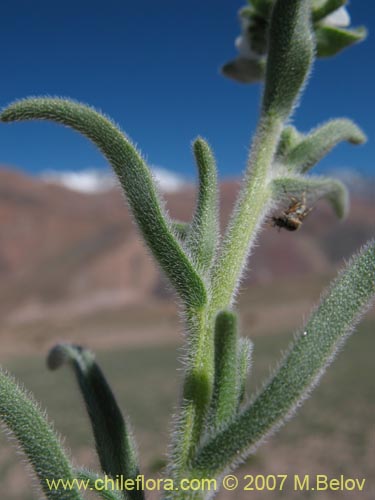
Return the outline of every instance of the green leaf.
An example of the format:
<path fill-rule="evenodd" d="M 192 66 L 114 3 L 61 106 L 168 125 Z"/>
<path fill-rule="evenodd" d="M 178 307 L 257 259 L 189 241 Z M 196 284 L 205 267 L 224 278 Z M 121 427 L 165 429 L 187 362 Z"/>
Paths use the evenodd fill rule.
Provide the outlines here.
<path fill-rule="evenodd" d="M 70 490 L 64 489 L 51 489 L 48 485 L 48 481 L 56 480 L 73 481 L 74 475 L 70 464 L 63 450 L 60 440 L 47 420 L 45 415 L 31 396 L 18 386 L 14 379 L 4 371 L 0 370 L 0 420 L 16 439 L 37 477 L 45 497 L 50 500 L 83 500 L 77 489 Z"/>
<path fill-rule="evenodd" d="M 308 203 L 314 203 L 318 200 L 325 199 L 330 203 L 336 215 L 341 219 L 345 218 L 348 212 L 349 206 L 349 197 L 347 189 L 343 183 L 335 179 L 318 176 L 311 177 L 299 176 L 286 176 L 279 177 L 271 181 L 271 186 L 275 199 L 281 200 L 291 196 L 299 198 L 305 196 Z"/>
<path fill-rule="evenodd" d="M 93 472 L 83 469 L 77 469 L 76 474 L 77 480 L 84 481 L 90 491 L 95 491 L 98 495 L 98 496 L 104 500 L 119 500 L 123 499 L 128 500 L 129 496 L 125 490 L 121 492 L 111 488 L 103 489 L 105 479 L 98 475 Z M 110 482 L 111 480 L 109 477 L 109 486 L 112 486 Z"/>
<path fill-rule="evenodd" d="M 192 263 L 173 234 L 173 230 L 160 201 L 151 173 L 141 156 L 130 142 L 112 122 L 94 110 L 86 106 L 72 101 L 55 98 L 31 98 L 14 103 L 2 112 L 0 119 L 4 122 L 31 120 L 49 120 L 64 124 L 80 132 L 96 144 L 112 166 L 117 175 L 126 195 L 136 221 L 146 242 L 152 251 L 154 255 L 185 303 L 193 307 L 201 307 L 206 301 L 206 293 L 204 285 Z"/>
<path fill-rule="evenodd" d="M 244 83 L 244 84 L 261 82 L 264 79 L 266 62 L 264 58 L 256 59 L 248 59 L 243 57 L 239 57 L 234 60 L 224 65 L 221 70 L 222 74 L 240 83 Z"/>
<path fill-rule="evenodd" d="M 288 170 L 304 173 L 310 169 L 331 151 L 337 145 L 344 140 L 354 145 L 362 144 L 366 141 L 366 137 L 362 130 L 357 125 L 351 121 L 346 119 L 337 119 L 328 122 L 322 126 L 316 129 L 299 141 L 297 145 L 288 152 L 283 161 Z"/>
<path fill-rule="evenodd" d="M 313 0 L 312 7 L 312 11 L 313 21 L 316 22 L 321 20 L 337 10 L 346 4 L 348 0 Z"/>
<path fill-rule="evenodd" d="M 218 195 L 217 176 L 215 159 L 209 146 L 202 138 L 198 138 L 193 144 L 193 148 L 199 174 L 199 189 L 197 205 L 195 211 L 186 243 L 186 247 L 189 249 L 191 257 L 199 270 L 205 272 L 210 269 L 215 253 L 218 241 L 219 233 L 217 211 L 218 213 Z"/>
<path fill-rule="evenodd" d="M 99 366 L 95 361 L 93 353 L 79 346 L 67 344 L 59 344 L 50 351 L 47 362 L 50 369 L 54 370 L 67 363 L 73 367 L 86 407 L 92 426 L 97 451 L 103 472 L 115 478 L 118 474 L 127 478 L 135 479 L 139 472 L 136 449 L 133 438 L 117 404 L 116 400 Z M 134 490 L 128 493 L 134 499 L 143 499 L 143 492 Z"/>
<path fill-rule="evenodd" d="M 316 28 L 316 33 L 317 53 L 318 57 L 330 57 L 335 55 L 344 49 L 356 43 L 363 41 L 367 36 L 367 32 L 366 28 L 362 27 L 350 30 L 326 25 L 321 25 Z"/>
<path fill-rule="evenodd" d="M 221 311 L 217 316 L 215 326 L 215 373 L 213 397 L 211 407 L 210 432 L 223 426 L 231 419 L 236 412 L 238 405 L 238 348 L 237 315 L 230 311 Z"/>
<path fill-rule="evenodd" d="M 251 360 L 253 348 L 253 344 L 249 338 L 243 337 L 239 339 L 238 348 L 238 409 L 245 402 L 246 398 L 246 386 L 248 375 L 250 371 L 251 367 Z"/>
<path fill-rule="evenodd" d="M 213 344 L 202 333 L 206 312 L 202 311 L 198 314 L 187 309 L 185 317 L 189 334 L 189 355 L 186 360 L 186 370 L 183 391 L 183 407 L 176 425 L 176 429 L 172 451 L 175 463 L 184 468 L 194 452 L 201 436 L 202 428 L 212 396 L 213 386 Z M 207 143 L 199 137 L 194 143 L 193 148 L 199 172 L 199 191 L 197 205 L 185 244 L 198 269 L 203 273 L 208 274 L 215 252 L 218 238 L 217 201 L 217 178 L 215 160 Z"/>
<path fill-rule="evenodd" d="M 275 115 L 284 120 L 289 117 L 296 103 L 310 70 L 313 61 L 315 48 L 311 25 L 310 0 L 277 0 L 272 13 L 269 34 L 269 49 L 266 73 L 266 79 L 263 100 L 263 113 Z"/>
<path fill-rule="evenodd" d="M 240 415 L 215 437 L 201 447 L 194 464 L 193 477 L 212 477 L 236 465 L 256 449 L 262 441 L 280 427 L 296 410 L 309 395 L 318 382 L 362 317 L 373 302 L 375 294 L 375 241 L 368 244 L 353 258 L 324 295 L 319 306 L 315 309 L 307 323 L 299 332 L 287 353 L 283 358 L 276 372 L 264 386 L 254 400 L 250 402 Z"/>

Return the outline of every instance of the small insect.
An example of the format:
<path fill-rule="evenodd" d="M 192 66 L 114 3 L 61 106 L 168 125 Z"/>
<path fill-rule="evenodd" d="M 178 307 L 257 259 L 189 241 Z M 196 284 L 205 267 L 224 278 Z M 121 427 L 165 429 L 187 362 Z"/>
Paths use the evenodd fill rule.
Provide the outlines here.
<path fill-rule="evenodd" d="M 291 197 L 291 201 L 289 207 L 281 213 L 281 215 L 270 217 L 274 227 L 283 228 L 289 231 L 294 231 L 298 230 L 301 226 L 304 220 L 310 213 L 313 209 L 313 207 L 309 208 L 306 205 L 306 197 L 304 192 L 300 200 L 294 197 Z"/>

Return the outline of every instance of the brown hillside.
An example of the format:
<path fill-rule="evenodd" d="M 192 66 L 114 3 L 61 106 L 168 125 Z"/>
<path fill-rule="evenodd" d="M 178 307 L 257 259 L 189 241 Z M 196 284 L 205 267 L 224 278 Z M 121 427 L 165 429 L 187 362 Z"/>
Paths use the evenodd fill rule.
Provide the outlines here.
<path fill-rule="evenodd" d="M 85 195 L 35 179 L 14 171 L 2 169 L 0 176 L 0 324 L 12 326 L 46 319 L 75 318 L 103 311 L 117 310 L 130 305 L 135 306 L 157 301 L 170 302 L 170 293 L 138 235 L 119 189 L 95 195 Z M 330 275 L 341 262 L 375 233 L 375 203 L 365 199 L 354 199 L 349 219 L 342 223 L 336 221 L 327 205 L 319 204 L 298 233 L 282 232 L 270 226 L 264 229 L 259 239 L 244 286 L 253 283 L 267 284 L 276 281 L 290 280 L 311 275 L 321 276 Z M 172 217 L 188 221 L 194 204 L 194 188 L 187 186 L 184 190 L 167 196 L 167 205 Z M 221 187 L 222 222 L 227 221 L 238 187 L 238 181 L 227 181 Z"/>

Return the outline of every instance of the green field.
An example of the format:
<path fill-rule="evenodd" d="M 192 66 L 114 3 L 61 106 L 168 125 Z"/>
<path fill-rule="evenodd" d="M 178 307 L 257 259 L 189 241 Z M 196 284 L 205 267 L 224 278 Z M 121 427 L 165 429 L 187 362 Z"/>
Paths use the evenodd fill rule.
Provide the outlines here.
<path fill-rule="evenodd" d="M 363 324 L 358 332 L 351 338 L 310 399 L 290 422 L 252 457 L 238 474 L 327 474 L 333 477 L 343 474 L 349 477 L 367 478 L 364 493 L 349 493 L 340 497 L 337 493 L 315 492 L 298 494 L 287 488 L 282 492 L 260 492 L 228 493 L 220 498 L 314 498 L 322 500 L 332 498 L 375 499 L 375 429 L 374 425 L 375 405 L 375 383 L 373 357 L 375 350 L 374 322 L 369 320 Z M 143 465 L 147 471 L 155 473 L 162 462 L 165 454 L 170 417 L 178 398 L 178 384 L 181 374 L 176 356 L 183 353 L 178 346 L 167 345 L 102 351 L 98 355 L 98 360 L 112 385 L 122 407 L 130 416 L 139 444 Z M 57 429 L 66 439 L 66 444 L 79 464 L 96 468 L 92 445 L 92 440 L 83 406 L 72 375 L 67 369 L 51 373 L 47 371 L 42 356 L 11 359 L 5 365 L 36 397 L 47 410 Z M 36 493 L 30 493 L 32 484 L 16 454 L 2 436 L 0 452 L 0 465 L 1 469 L 0 494 L 2 500 L 26 500 L 39 498 Z M 255 337 L 254 365 L 249 387 L 251 393 L 259 385 L 290 340 L 290 335 L 269 335 Z"/>

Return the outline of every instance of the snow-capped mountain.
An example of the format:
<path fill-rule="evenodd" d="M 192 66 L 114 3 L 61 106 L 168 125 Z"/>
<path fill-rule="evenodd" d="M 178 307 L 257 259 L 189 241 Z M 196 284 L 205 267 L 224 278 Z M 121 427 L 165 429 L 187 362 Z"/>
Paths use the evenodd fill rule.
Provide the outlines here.
<path fill-rule="evenodd" d="M 108 191 L 118 184 L 114 174 L 109 170 L 91 168 L 78 171 L 67 171 L 47 170 L 41 174 L 42 180 L 48 183 L 62 185 L 71 190 L 89 194 Z M 186 180 L 181 176 L 169 170 L 159 167 L 153 167 L 152 172 L 162 192 L 174 192 L 178 191 L 186 184 Z"/>
<path fill-rule="evenodd" d="M 94 169 L 87 169 L 79 171 L 60 171 L 48 170 L 42 173 L 40 177 L 47 183 L 62 185 L 70 190 L 86 193 L 96 193 L 106 191 L 114 187 L 116 183 L 114 176 L 104 170 Z"/>

